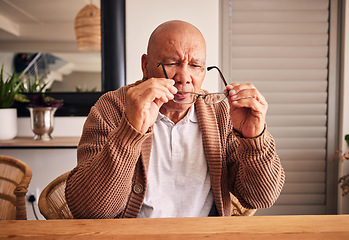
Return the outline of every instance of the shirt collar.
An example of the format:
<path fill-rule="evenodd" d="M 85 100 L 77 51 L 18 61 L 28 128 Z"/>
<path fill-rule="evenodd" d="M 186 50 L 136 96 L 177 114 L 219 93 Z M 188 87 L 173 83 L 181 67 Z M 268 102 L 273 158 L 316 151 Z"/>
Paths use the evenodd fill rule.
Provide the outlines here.
<path fill-rule="evenodd" d="M 193 104 L 190 109 L 187 115 L 188 119 L 193 122 L 195 123 L 199 121 L 198 120 L 196 113 L 195 105 Z"/>
<path fill-rule="evenodd" d="M 178 122 L 181 123 L 181 122 L 185 123 L 189 121 L 196 123 L 198 122 L 198 119 L 196 114 L 195 105 L 193 104 L 190 108 L 185 117 L 180 121 Z M 165 115 L 159 112 L 159 113 L 157 117 L 156 122 L 157 122 L 163 119 L 169 121 L 170 121 Z"/>

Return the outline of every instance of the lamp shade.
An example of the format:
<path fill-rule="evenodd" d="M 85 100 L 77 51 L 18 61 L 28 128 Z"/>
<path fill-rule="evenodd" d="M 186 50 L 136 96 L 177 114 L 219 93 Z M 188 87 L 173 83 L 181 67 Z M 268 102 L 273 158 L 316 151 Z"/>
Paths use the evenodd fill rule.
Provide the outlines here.
<path fill-rule="evenodd" d="M 80 10 L 75 19 L 75 32 L 77 40 L 79 50 L 84 51 L 100 51 L 101 47 L 101 32 L 100 9 L 96 6 L 92 4 L 87 4 L 84 8 Z"/>

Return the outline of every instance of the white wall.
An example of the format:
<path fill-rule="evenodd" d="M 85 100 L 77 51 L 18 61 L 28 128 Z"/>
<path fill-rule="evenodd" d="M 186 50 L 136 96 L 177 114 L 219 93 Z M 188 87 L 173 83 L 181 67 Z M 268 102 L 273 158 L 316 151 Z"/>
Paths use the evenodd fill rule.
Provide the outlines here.
<path fill-rule="evenodd" d="M 39 193 L 54 179 L 60 175 L 70 170 L 76 166 L 76 149 L 39 149 L 35 148 L 33 149 L 0 149 L 0 154 L 11 156 L 20 159 L 29 165 L 32 170 L 33 175 L 29 186 L 28 193 L 35 195 L 38 201 Z M 80 136 L 82 131 L 82 127 L 87 117 L 55 117 L 55 127 L 52 135 L 53 137 L 62 136 Z M 34 135 L 30 128 L 30 119 L 25 117 L 23 118 L 19 118 L 17 123 L 18 127 L 18 136 L 34 136 Z M 34 216 L 31 205 L 27 204 L 28 219 L 35 219 Z M 42 215 L 39 212 L 36 201 L 35 206 L 37 214 L 40 219 L 44 219 Z"/>
<path fill-rule="evenodd" d="M 141 55 L 146 53 L 148 38 L 154 29 L 163 22 L 174 19 L 187 21 L 199 28 L 206 40 L 207 46 L 207 66 L 214 65 L 219 66 L 219 0 L 145 0 L 128 0 L 126 3 L 126 69 L 127 83 L 132 83 L 142 78 L 141 63 Z M 203 88 L 212 91 L 218 91 L 219 82 L 214 81 L 208 82 L 204 81 Z"/>
<path fill-rule="evenodd" d="M 60 175 L 70 170 L 75 167 L 76 163 L 76 149 L 0 149 L 0 154 L 11 156 L 19 159 L 27 163 L 32 170 L 33 175 L 29 186 L 27 195 L 32 194 L 36 196 L 37 200 L 34 205 L 39 219 L 45 219 L 40 213 L 37 205 L 39 196 L 42 190 L 53 180 Z M 27 215 L 28 219 L 33 220 L 35 219 L 32 208 L 32 206 L 27 203 Z"/>
<path fill-rule="evenodd" d="M 4 79 L 7 79 L 8 76 L 13 73 L 13 65 L 12 65 L 14 54 L 12 53 L 5 52 L 0 54 L 0 69 L 2 64 L 3 65 Z"/>

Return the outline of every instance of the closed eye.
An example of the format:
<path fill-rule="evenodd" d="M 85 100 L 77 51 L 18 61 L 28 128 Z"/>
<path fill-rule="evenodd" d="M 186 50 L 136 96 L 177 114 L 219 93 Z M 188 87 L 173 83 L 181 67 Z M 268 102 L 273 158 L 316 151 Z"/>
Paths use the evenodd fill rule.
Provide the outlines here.
<path fill-rule="evenodd" d="M 167 62 L 169 63 L 164 63 L 165 66 L 176 66 L 180 64 L 176 62 Z"/>
<path fill-rule="evenodd" d="M 200 68 L 201 68 L 201 65 L 192 64 L 191 66 L 193 67 Z"/>

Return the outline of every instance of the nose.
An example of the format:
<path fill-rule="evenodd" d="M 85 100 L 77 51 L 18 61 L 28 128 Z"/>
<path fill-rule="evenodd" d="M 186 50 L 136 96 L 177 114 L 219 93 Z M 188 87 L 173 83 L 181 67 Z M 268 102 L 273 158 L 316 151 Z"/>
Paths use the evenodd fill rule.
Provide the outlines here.
<path fill-rule="evenodd" d="M 184 64 L 182 65 L 177 67 L 175 74 L 173 78 L 173 79 L 177 85 L 187 85 L 192 83 L 192 77 L 188 67 L 188 65 Z"/>

